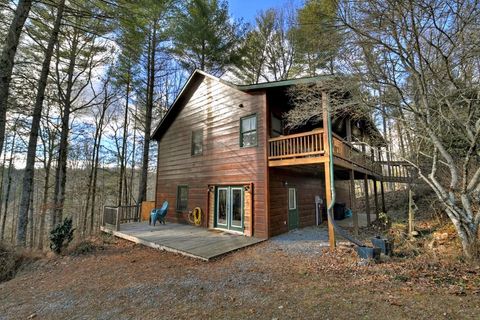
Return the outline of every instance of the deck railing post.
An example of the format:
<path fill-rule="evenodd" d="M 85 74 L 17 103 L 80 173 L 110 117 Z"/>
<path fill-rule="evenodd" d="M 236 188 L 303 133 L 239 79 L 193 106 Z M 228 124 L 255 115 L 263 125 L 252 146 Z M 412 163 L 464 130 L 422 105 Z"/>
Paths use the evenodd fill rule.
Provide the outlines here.
<path fill-rule="evenodd" d="M 105 226 L 105 210 L 106 206 L 103 206 L 103 210 L 101 218 L 101 222 L 100 222 L 103 227 Z"/>
<path fill-rule="evenodd" d="M 117 208 L 116 209 L 116 226 L 115 224 L 116 231 L 119 231 L 120 229 L 120 212 L 121 208 L 119 207 Z"/>

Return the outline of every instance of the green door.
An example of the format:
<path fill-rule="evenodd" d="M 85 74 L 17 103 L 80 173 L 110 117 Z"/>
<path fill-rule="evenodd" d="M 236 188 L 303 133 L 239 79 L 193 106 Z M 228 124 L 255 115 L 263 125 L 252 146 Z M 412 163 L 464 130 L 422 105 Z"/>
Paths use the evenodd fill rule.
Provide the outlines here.
<path fill-rule="evenodd" d="M 297 203 L 297 197 L 296 188 L 289 188 L 288 191 L 288 224 L 289 230 L 295 229 L 299 227 L 299 219 Z"/>
<path fill-rule="evenodd" d="M 215 227 L 243 232 L 244 222 L 244 192 L 243 187 L 218 187 L 216 194 L 216 202 Z"/>

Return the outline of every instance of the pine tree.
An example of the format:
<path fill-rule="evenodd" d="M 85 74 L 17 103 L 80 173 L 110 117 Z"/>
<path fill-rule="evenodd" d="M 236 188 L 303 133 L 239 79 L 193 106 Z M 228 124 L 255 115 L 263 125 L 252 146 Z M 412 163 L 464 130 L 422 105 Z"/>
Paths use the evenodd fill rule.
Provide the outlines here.
<path fill-rule="evenodd" d="M 215 75 L 220 75 L 224 73 L 228 67 L 235 63 L 240 58 L 238 53 L 240 41 L 244 33 L 244 26 L 239 22 L 233 22 L 228 12 L 228 5 L 226 1 L 210 0 L 192 0 L 187 2 L 186 7 L 179 12 L 172 31 L 173 35 L 173 46 L 172 51 L 175 56 L 180 62 L 183 68 L 189 72 L 199 69 Z"/>
<path fill-rule="evenodd" d="M 337 1 L 331 0 L 310 0 L 297 12 L 297 27 L 294 31 L 298 49 L 297 54 L 299 62 L 304 65 L 307 72 L 310 76 L 315 76 L 326 71 L 332 75 L 335 71 L 335 59 L 342 42 L 341 34 L 335 26 L 337 14 Z"/>

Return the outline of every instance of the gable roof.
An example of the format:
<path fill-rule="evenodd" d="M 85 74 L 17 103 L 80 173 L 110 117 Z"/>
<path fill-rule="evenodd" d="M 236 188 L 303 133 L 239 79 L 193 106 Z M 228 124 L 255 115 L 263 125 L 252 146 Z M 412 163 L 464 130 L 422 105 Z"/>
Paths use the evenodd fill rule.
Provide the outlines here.
<path fill-rule="evenodd" d="M 244 92 L 289 86 L 298 84 L 313 83 L 326 78 L 327 76 L 312 77 L 278 81 L 249 85 L 236 85 L 230 82 L 223 80 L 198 69 L 196 69 L 190 76 L 180 92 L 168 110 L 166 114 L 160 122 L 152 134 L 150 139 L 159 141 L 162 136 L 179 113 L 183 104 L 187 103 L 190 98 L 198 86 L 204 78 L 208 78 L 226 85 L 234 89 Z"/>
<path fill-rule="evenodd" d="M 209 74 L 203 71 L 196 69 L 190 76 L 179 93 L 167 112 L 151 135 L 151 139 L 159 141 L 161 137 L 165 132 L 176 117 L 180 111 L 183 104 L 186 104 L 198 86 L 204 78 L 209 78 L 216 81 L 220 82 L 226 85 L 238 90 L 235 85 Z"/>
<path fill-rule="evenodd" d="M 298 78 L 294 79 L 282 80 L 271 82 L 267 82 L 249 85 L 237 85 L 236 87 L 240 90 L 245 91 L 249 91 L 263 89 L 283 87 L 295 85 L 313 83 L 332 78 L 332 76 L 328 75 L 321 75 L 323 76 L 310 77 Z"/>

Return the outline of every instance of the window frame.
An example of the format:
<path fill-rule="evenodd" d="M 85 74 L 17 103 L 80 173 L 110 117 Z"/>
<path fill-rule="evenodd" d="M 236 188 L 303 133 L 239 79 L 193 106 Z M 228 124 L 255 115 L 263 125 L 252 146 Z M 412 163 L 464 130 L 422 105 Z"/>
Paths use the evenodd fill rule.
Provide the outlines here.
<path fill-rule="evenodd" d="M 290 187 L 292 188 L 288 188 L 288 207 L 289 211 L 292 210 L 297 210 L 297 191 L 295 187 Z M 293 196 L 293 198 L 290 197 Z M 292 200 L 294 201 L 291 201 Z"/>
<path fill-rule="evenodd" d="M 239 139 L 239 144 L 241 148 L 245 148 L 256 147 L 258 146 L 258 118 L 257 113 L 255 113 L 240 118 L 240 122 Z M 249 133 L 251 132 L 255 132 L 256 139 L 255 140 L 255 144 L 253 145 L 244 146 L 243 140 L 243 136 L 245 133 Z M 242 124 L 243 120 L 245 120 L 249 118 L 253 118 L 254 116 L 255 120 L 255 129 L 249 131 L 243 132 L 243 128 Z"/>
<path fill-rule="evenodd" d="M 189 189 L 188 185 L 177 185 L 176 200 L 176 212 L 185 212 L 188 208 Z M 185 208 L 181 207 L 178 207 L 182 204 L 181 201 L 180 196 L 182 187 L 186 189 L 186 191 Z"/>
<path fill-rule="evenodd" d="M 273 139 L 275 137 L 282 136 L 283 134 L 283 124 L 284 124 L 282 119 L 278 117 L 273 113 L 271 113 L 270 126 L 270 135 Z M 276 131 L 273 126 L 274 120 L 278 120 L 280 124 L 280 131 Z"/>
<path fill-rule="evenodd" d="M 199 128 L 201 129 L 194 130 L 192 131 L 191 138 L 191 156 L 198 156 L 203 154 L 203 128 Z M 197 134 L 200 133 L 201 137 L 200 146 L 201 144 L 201 151 L 198 153 L 194 153 L 195 147 L 195 134 Z"/>

